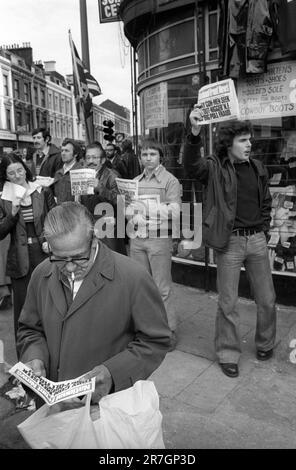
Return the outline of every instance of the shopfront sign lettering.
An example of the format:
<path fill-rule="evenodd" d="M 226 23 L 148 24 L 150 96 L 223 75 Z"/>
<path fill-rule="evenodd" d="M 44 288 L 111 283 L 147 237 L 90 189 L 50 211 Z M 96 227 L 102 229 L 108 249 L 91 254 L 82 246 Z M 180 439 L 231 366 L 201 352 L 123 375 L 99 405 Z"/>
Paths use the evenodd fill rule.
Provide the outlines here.
<path fill-rule="evenodd" d="M 269 64 L 267 72 L 256 77 L 252 77 L 238 81 L 237 90 L 241 119 L 263 119 L 275 117 L 292 116 L 296 115 L 296 64 L 292 61 L 279 64 Z"/>
<path fill-rule="evenodd" d="M 98 0 L 99 7 L 99 11 L 100 23 L 112 22 L 116 21 L 120 21 L 119 14 L 118 16 L 119 11 L 119 7 L 121 2 L 121 0 Z"/>

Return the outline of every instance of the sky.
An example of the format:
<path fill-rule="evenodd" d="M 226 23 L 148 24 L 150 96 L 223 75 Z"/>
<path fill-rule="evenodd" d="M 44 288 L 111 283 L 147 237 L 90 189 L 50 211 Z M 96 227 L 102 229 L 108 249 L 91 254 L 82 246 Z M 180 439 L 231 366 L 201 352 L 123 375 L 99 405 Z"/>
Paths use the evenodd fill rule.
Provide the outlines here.
<path fill-rule="evenodd" d="M 40 61 L 56 60 L 56 71 L 65 76 L 72 73 L 71 55 L 67 30 L 71 30 L 73 40 L 80 55 L 82 58 L 81 47 L 80 14 L 79 0 L 0 0 L 0 45 L 20 44 L 20 46 L 25 42 L 30 42 L 33 52 L 33 61 Z M 98 0 L 86 0 L 87 8 L 90 63 L 91 74 L 97 79 L 103 94 L 94 98 L 94 102 L 99 104 L 106 99 L 110 99 L 120 105 L 131 109 L 131 100 L 130 59 L 129 44 L 123 33 L 123 22 L 99 23 Z"/>

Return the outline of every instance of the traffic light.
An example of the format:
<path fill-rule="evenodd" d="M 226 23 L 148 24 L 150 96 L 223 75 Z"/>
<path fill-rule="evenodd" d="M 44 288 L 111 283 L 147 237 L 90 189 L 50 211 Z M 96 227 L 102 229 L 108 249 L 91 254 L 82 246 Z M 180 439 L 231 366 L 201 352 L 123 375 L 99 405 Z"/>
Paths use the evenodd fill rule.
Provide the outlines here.
<path fill-rule="evenodd" d="M 105 120 L 104 119 L 103 124 L 105 127 L 103 129 L 104 135 L 104 139 L 111 142 L 113 141 L 115 137 L 113 134 L 114 134 L 114 130 L 112 128 L 114 127 L 114 123 L 110 120 Z"/>

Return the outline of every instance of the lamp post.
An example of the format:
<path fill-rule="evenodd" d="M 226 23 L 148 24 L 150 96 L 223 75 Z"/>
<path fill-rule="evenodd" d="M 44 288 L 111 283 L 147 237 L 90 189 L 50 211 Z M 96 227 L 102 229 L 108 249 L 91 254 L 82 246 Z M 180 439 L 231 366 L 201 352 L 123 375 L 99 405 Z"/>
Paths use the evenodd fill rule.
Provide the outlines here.
<path fill-rule="evenodd" d="M 89 45 L 88 34 L 87 13 L 86 0 L 80 0 L 80 15 L 81 37 L 82 60 L 87 69 L 90 71 L 90 66 Z"/>

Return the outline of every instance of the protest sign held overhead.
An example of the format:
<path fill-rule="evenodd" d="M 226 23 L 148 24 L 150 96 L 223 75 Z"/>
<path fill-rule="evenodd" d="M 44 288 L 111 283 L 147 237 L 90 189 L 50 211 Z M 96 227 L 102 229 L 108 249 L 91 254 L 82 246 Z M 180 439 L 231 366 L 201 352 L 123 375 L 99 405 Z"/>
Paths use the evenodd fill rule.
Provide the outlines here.
<path fill-rule="evenodd" d="M 71 192 L 73 196 L 84 195 L 89 195 L 94 194 L 95 178 L 96 174 L 96 170 L 87 168 L 83 168 L 85 169 L 70 170 Z"/>
<path fill-rule="evenodd" d="M 201 125 L 224 121 L 232 119 L 239 119 L 239 107 L 234 83 L 232 79 L 227 79 L 225 80 L 206 85 L 200 88 L 198 96 L 198 103 L 201 107 L 201 111 L 203 120 L 198 123 Z"/>

